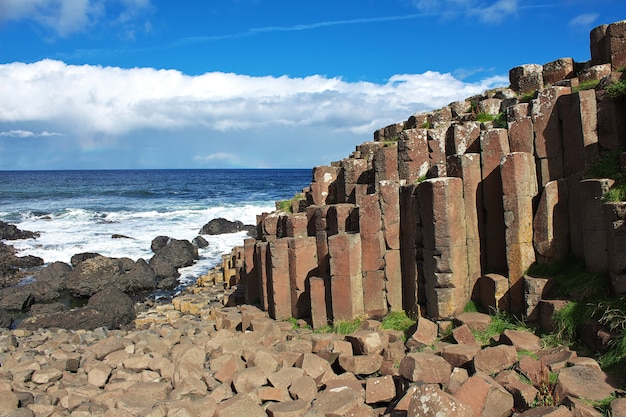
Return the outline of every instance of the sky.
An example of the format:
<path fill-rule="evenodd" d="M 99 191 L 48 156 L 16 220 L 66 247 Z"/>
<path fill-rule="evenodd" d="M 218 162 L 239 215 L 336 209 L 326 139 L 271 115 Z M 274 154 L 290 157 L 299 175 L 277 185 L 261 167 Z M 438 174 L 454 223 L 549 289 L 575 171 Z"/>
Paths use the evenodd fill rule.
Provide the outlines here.
<path fill-rule="evenodd" d="M 626 0 L 611 0 L 215 0 L 0 0 L 0 170 L 260 168 L 310 168 L 346 158 L 361 142 L 371 141 L 375 130 L 496 87 L 507 86 L 509 69 L 527 63 L 544 64 L 566 56 L 583 63 L 590 59 L 589 32 L 596 26 L 626 19 Z"/>

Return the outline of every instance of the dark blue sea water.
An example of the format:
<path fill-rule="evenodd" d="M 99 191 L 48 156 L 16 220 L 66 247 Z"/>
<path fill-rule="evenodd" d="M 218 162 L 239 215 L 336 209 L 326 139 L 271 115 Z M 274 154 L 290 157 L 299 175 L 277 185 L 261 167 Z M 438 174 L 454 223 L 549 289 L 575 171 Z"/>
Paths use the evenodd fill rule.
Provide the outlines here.
<path fill-rule="evenodd" d="M 130 170 L 90 171 L 0 171 L 0 220 L 15 224 L 21 229 L 41 232 L 40 238 L 8 242 L 21 251 L 19 255 L 34 255 L 43 258 L 46 263 L 57 261 L 69 262 L 72 255 L 83 252 L 96 252 L 106 256 L 150 259 L 150 244 L 153 238 L 163 235 L 178 239 L 190 240 L 197 236 L 202 226 L 212 219 L 220 217 L 255 225 L 256 215 L 274 210 L 276 200 L 288 199 L 311 183 L 311 169 L 296 170 L 254 169 L 249 170 Z M 222 255 L 243 242 L 247 235 L 243 233 L 205 237 L 210 243 L 209 247 L 200 251 L 200 260 L 193 266 L 182 270 L 181 282 L 189 282 L 219 263 Z M 112 239 L 113 234 L 126 235 L 129 239 Z"/>

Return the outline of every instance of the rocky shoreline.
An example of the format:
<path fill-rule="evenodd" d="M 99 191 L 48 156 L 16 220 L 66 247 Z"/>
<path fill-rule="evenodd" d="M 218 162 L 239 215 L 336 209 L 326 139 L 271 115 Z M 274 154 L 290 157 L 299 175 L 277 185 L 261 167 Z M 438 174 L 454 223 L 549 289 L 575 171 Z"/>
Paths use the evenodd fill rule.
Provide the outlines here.
<path fill-rule="evenodd" d="M 160 235 L 151 242 L 151 249 L 154 254 L 150 260 L 106 257 L 96 253 L 80 253 L 73 256 L 69 264 L 56 262 L 44 266 L 44 260 L 33 256 L 18 257 L 12 246 L 0 242 L 0 327 L 14 327 L 18 321 L 21 328 L 58 327 L 72 330 L 105 327 L 113 329 L 130 324 L 135 316 L 133 301 L 152 299 L 156 290 L 169 294 L 178 286 L 179 269 L 193 264 L 198 258 L 198 249 L 209 245 L 201 235 L 231 233 L 251 228 L 239 222 L 233 222 L 223 219 L 213 219 L 201 228 L 198 236 L 191 242 Z M 20 230 L 14 225 L 0 221 L 0 240 L 37 239 L 38 233 Z"/>
<path fill-rule="evenodd" d="M 0 329 L 0 415 L 5 416 L 280 416 L 511 416 L 600 416 L 592 402 L 612 398 L 609 408 L 614 416 L 626 415 L 626 401 L 594 359 L 582 357 L 565 347 L 543 348 L 538 337 L 531 333 L 508 330 L 481 347 L 472 333 L 484 330 L 492 318 L 482 313 L 466 313 L 458 317 L 446 343 L 437 337 L 438 325 L 421 317 L 404 342 L 401 331 L 382 329 L 379 321 L 364 320 L 358 330 L 350 334 L 316 333 L 307 327 L 299 328 L 290 322 L 273 320 L 254 305 L 225 306 L 236 288 L 225 291 L 223 282 L 205 279 L 202 286 L 194 286 L 169 302 L 146 309 L 142 304 L 132 327 L 121 330 Z"/>
<path fill-rule="evenodd" d="M 241 304 L 246 288 L 226 282 L 224 271 L 216 267 L 170 302 L 158 303 L 148 300 L 134 303 L 125 292 L 132 281 L 142 289 L 137 267 L 157 264 L 110 259 L 96 254 L 79 254 L 72 259 L 73 268 L 58 262 L 41 269 L 33 283 L 1 289 L 0 304 L 30 309 L 33 315 L 21 322 L 18 329 L 0 329 L 0 415 L 5 416 L 257 416 L 394 416 L 438 415 L 455 416 L 602 416 L 592 405 L 608 398 L 613 401 L 604 407 L 616 416 L 625 415 L 626 398 L 619 398 L 623 393 L 593 359 L 581 357 L 566 347 L 543 348 L 540 339 L 532 333 L 508 330 L 482 346 L 472 334 L 486 329 L 492 317 L 477 312 L 458 315 L 444 343 L 438 324 L 422 317 L 407 333 L 383 329 L 379 321 L 363 319 L 359 329 L 347 335 L 315 332 L 304 322 L 277 321 L 255 306 Z M 193 244 L 158 236 L 152 243 L 155 255 L 170 245 L 169 256 L 162 256 L 173 264 L 183 263 L 171 253 L 194 254 Z M 60 291 L 90 296 L 85 307 L 70 309 L 58 302 L 40 303 L 42 299 L 58 299 Z M 123 288 L 115 279 L 117 268 L 125 269 Z"/>

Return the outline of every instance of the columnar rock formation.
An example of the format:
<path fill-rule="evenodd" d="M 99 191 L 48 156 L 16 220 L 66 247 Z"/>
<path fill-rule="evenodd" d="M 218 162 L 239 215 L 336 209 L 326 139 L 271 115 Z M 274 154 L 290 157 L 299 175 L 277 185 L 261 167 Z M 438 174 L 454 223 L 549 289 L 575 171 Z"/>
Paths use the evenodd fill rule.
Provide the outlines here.
<path fill-rule="evenodd" d="M 610 273 L 616 293 L 626 293 L 626 274 L 623 267 L 624 204 L 603 204 L 600 199 L 613 183 L 607 179 L 583 179 L 584 171 L 602 151 L 626 149 L 626 102 L 609 98 L 604 87 L 625 77 L 617 70 L 626 65 L 626 21 L 595 28 L 591 35 L 591 61 L 581 65 L 566 57 L 543 65 L 523 65 L 510 71 L 510 87 L 492 90 L 426 114 L 418 114 L 374 132 L 373 141 L 360 144 L 348 158 L 314 169 L 312 184 L 303 191 L 303 199 L 292 204 L 293 214 L 279 211 L 258 216 L 258 236 L 246 242 L 242 265 L 236 273 L 247 289 L 246 302 L 258 302 L 274 319 L 308 318 L 316 328 L 334 320 L 351 320 L 365 313 L 373 318 L 395 310 L 404 310 L 438 320 L 448 320 L 460 312 L 472 297 L 493 308 L 528 314 L 529 306 L 524 294 L 525 271 L 535 262 L 549 264 L 563 259 L 569 252 L 585 259 L 588 269 Z M 579 89 L 581 81 L 600 80 L 595 89 Z"/>

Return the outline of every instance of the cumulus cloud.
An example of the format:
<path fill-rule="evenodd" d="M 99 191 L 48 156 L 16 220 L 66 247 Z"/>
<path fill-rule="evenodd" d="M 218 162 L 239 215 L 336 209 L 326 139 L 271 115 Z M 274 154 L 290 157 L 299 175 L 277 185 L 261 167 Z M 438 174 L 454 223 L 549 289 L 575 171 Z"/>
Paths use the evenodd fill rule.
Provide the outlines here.
<path fill-rule="evenodd" d="M 60 133 L 44 131 L 39 133 L 34 132 L 25 130 L 11 130 L 7 131 L 0 131 L 0 137 L 26 138 L 40 137 L 61 136 L 63 135 Z"/>
<path fill-rule="evenodd" d="M 16 63 L 0 65 L 0 125 L 36 122 L 49 129 L 84 134 L 122 135 L 133 131 L 194 128 L 228 131 L 283 126 L 300 127 L 312 126 L 355 133 L 367 133 L 388 123 L 402 120 L 412 113 L 430 110 L 509 82 L 506 78 L 498 77 L 475 83 L 464 83 L 451 75 L 430 71 L 420 74 L 396 74 L 383 84 L 364 82 L 346 82 L 341 79 L 314 75 L 302 78 L 280 77 L 255 77 L 230 73 L 211 72 L 196 76 L 189 76 L 173 70 L 68 65 L 60 61 L 44 60 L 32 64 Z"/>
<path fill-rule="evenodd" d="M 0 22 L 12 20 L 30 20 L 50 29 L 60 37 L 65 37 L 71 34 L 82 31 L 88 27 L 97 23 L 103 19 L 108 18 L 113 22 L 126 25 L 132 19 L 137 17 L 138 11 L 147 9 L 150 5 L 149 0 L 116 0 L 112 1 L 98 0 L 2 0 L 0 4 Z M 107 15 L 112 8 L 120 8 L 119 14 L 111 16 Z"/>

